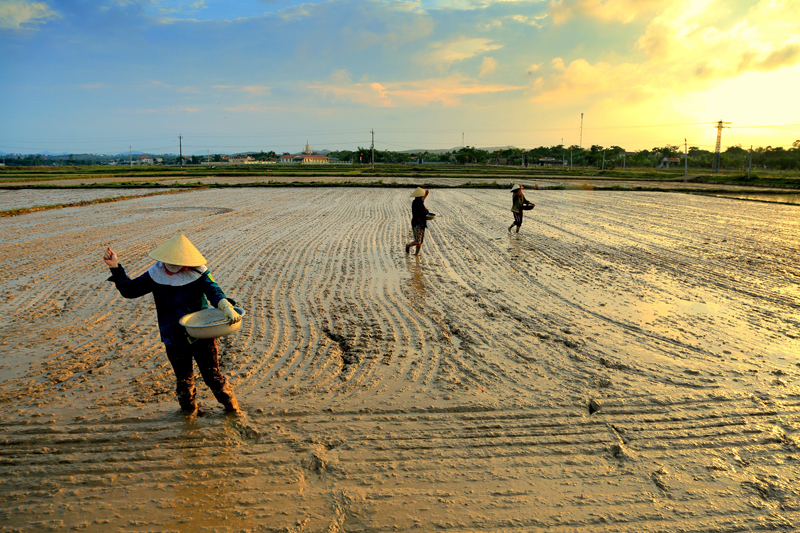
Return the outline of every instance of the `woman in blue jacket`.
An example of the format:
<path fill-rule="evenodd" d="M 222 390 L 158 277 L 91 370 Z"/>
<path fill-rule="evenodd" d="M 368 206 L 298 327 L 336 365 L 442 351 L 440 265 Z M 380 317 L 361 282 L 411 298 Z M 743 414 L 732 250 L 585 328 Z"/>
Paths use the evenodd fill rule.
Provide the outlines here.
<path fill-rule="evenodd" d="M 241 318 L 205 266 L 206 260 L 184 235 L 179 234 L 152 251 L 149 256 L 157 261 L 145 273 L 134 279 L 129 278 L 114 252 L 108 247 L 102 259 L 112 272 L 109 281 L 114 282 L 121 295 L 126 298 L 136 298 L 152 293 L 155 302 L 160 335 L 177 380 L 176 391 L 181 409 L 189 415 L 198 411 L 194 378 L 193 360 L 197 362 L 202 377 L 226 412 L 238 411 L 239 407 L 232 387 L 220 371 L 216 339 L 197 339 L 190 337 L 179 321 L 182 316 L 209 307 L 209 303 L 223 311 L 227 319 L 232 323 L 238 322 Z"/>

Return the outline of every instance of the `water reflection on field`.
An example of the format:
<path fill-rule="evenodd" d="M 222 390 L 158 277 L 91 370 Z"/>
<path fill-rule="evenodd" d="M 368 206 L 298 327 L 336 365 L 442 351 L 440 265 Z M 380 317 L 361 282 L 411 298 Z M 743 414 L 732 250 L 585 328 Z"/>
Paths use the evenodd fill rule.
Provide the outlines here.
<path fill-rule="evenodd" d="M 727 193 L 715 194 L 716 197 L 765 202 L 780 203 L 785 204 L 800 205 L 800 193 Z"/>

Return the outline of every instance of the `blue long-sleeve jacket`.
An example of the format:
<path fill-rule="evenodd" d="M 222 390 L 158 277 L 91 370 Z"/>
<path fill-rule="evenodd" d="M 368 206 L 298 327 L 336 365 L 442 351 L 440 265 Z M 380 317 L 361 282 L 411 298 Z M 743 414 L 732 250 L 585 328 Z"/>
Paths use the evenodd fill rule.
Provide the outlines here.
<path fill-rule="evenodd" d="M 113 281 L 121 295 L 125 298 L 133 299 L 152 293 L 155 301 L 159 328 L 162 342 L 167 346 L 188 346 L 191 340 L 184 327 L 179 324 L 179 319 L 189 313 L 201 310 L 209 307 L 209 301 L 215 308 L 220 300 L 227 297 L 211 276 L 210 271 L 206 270 L 198 279 L 182 286 L 163 285 L 155 282 L 148 272 L 134 279 L 130 279 L 121 265 L 117 267 L 110 269 L 112 274 L 108 281 Z"/>

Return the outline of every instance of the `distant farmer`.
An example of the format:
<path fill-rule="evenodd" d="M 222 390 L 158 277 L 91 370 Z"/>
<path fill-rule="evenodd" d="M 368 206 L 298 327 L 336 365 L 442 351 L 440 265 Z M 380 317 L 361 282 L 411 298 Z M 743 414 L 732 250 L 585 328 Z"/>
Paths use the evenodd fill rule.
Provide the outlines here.
<path fill-rule="evenodd" d="M 516 233 L 519 233 L 523 220 L 523 210 L 531 209 L 536 206 L 526 200 L 522 192 L 523 188 L 520 184 L 514 184 L 511 190 L 512 194 L 512 206 L 511 210 L 514 216 L 514 222 L 509 226 L 508 231 L 510 234 L 512 227 L 517 226 Z"/>
<path fill-rule="evenodd" d="M 121 295 L 126 298 L 137 298 L 152 292 L 155 303 L 160 335 L 177 380 L 176 390 L 178 401 L 183 412 L 190 415 L 198 411 L 195 392 L 193 360 L 196 361 L 203 379 L 227 413 L 238 411 L 239 407 L 232 388 L 220 371 L 216 339 L 196 339 L 189 336 L 178 320 L 184 315 L 209 307 L 208 301 L 222 311 L 230 323 L 238 322 L 241 318 L 205 266 L 206 260 L 197 249 L 183 234 L 179 234 L 159 246 L 148 255 L 156 261 L 147 272 L 131 281 L 114 252 L 108 247 L 102 258 L 111 271 L 110 281 L 114 282 Z"/>
<path fill-rule="evenodd" d="M 415 255 L 419 255 L 419 252 L 424 239 L 425 231 L 427 224 L 427 218 L 428 211 L 424 205 L 424 201 L 429 194 L 429 190 L 424 190 L 418 187 L 409 195 L 414 198 L 412 205 L 412 217 L 411 221 L 413 236 L 414 240 L 406 245 L 405 252 L 409 254 L 411 246 L 417 246 Z"/>

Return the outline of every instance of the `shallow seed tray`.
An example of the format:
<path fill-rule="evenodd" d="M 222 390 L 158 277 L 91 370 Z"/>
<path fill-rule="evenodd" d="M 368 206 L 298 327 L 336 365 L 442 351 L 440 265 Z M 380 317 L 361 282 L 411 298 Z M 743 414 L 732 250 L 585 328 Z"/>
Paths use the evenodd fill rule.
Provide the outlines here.
<path fill-rule="evenodd" d="M 184 315 L 178 322 L 186 328 L 188 334 L 192 337 L 202 339 L 216 338 L 226 336 L 238 331 L 242 324 L 242 320 L 230 325 L 221 310 L 216 308 L 209 308 Z M 243 318 L 246 313 L 245 309 L 238 307 L 233 307 Z"/>

